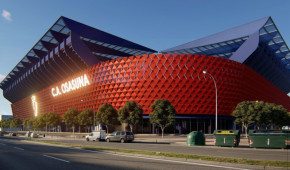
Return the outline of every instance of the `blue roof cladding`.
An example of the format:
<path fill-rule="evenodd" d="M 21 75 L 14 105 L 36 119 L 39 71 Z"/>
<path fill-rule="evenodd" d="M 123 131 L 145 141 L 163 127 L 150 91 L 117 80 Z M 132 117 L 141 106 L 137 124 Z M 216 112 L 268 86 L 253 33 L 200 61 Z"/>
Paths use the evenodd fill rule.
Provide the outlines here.
<path fill-rule="evenodd" d="M 72 45 L 77 54 L 79 59 L 87 66 L 89 66 L 101 61 L 114 58 L 136 55 L 150 54 L 156 52 L 156 51 L 132 42 L 94 28 L 83 24 L 62 16 L 54 23 L 51 27 L 40 39 L 29 51 L 4 79 L 0 84 L 0 88 L 5 89 L 9 86 L 15 84 L 20 81 L 21 77 L 27 73 L 30 73 L 30 69 L 36 64 L 42 61 L 43 58 L 48 56 L 50 52 L 54 50 L 64 41 L 69 37 L 72 43 Z M 92 43 L 97 42 L 99 43 Z"/>
<path fill-rule="evenodd" d="M 82 70 L 99 62 L 116 58 L 155 53 L 156 51 L 135 43 L 94 28 L 80 23 L 65 17 L 60 17 L 51 27 L 29 51 L 4 79 L 0 84 L 0 88 L 3 89 L 3 94 L 6 99 L 13 103 L 47 87 L 68 77 L 81 71 Z"/>
<path fill-rule="evenodd" d="M 153 50 L 135 43 L 129 41 L 105 32 L 89 26 L 83 24 L 76 21 L 72 20 L 68 18 L 62 17 L 67 26 L 76 33 L 82 36 L 90 39 L 97 40 L 103 42 L 107 42 L 105 43 L 117 45 L 129 48 L 136 49 L 144 51 L 157 52 Z"/>
<path fill-rule="evenodd" d="M 290 52 L 288 47 L 280 33 L 277 28 L 271 17 L 266 17 L 222 32 L 221 32 L 196 40 L 186 43 L 160 52 L 163 53 L 195 53 L 200 54 L 211 55 L 226 58 L 242 63 L 246 64 L 286 93 L 290 93 Z M 249 58 L 254 58 L 253 53 L 258 49 L 260 44 L 262 44 L 271 51 L 271 55 L 266 53 L 261 55 L 268 55 L 268 58 L 260 58 L 260 60 L 255 62 L 265 63 L 263 64 L 268 65 L 273 65 L 275 68 L 275 72 L 273 69 L 271 75 L 267 75 L 263 71 L 265 70 L 258 67 L 248 62 L 255 61 Z M 269 60 L 273 55 L 273 59 Z M 273 77 L 278 77 L 274 80 Z M 277 78 L 282 77 L 284 78 Z"/>
<path fill-rule="evenodd" d="M 222 42 L 239 38 L 240 37 L 246 37 L 260 29 L 266 23 L 269 18 L 270 17 L 266 17 L 249 23 L 244 25 L 238 26 L 231 29 L 214 34 L 209 36 L 192 41 L 166 50 L 162 51 L 163 52 L 178 51 L 176 50 L 186 49 L 190 48 L 203 46 L 211 44 L 214 44 L 218 42 Z"/>

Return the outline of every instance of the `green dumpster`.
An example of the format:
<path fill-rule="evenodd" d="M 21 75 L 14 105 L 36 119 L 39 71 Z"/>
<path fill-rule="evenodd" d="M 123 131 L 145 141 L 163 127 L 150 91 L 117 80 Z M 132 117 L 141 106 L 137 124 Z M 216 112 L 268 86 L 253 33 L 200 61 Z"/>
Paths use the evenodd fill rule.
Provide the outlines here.
<path fill-rule="evenodd" d="M 249 143 L 250 147 L 255 148 L 285 148 L 289 147 L 290 143 L 289 142 L 290 138 L 290 134 L 289 131 L 279 130 L 250 130 L 249 133 Z"/>
<path fill-rule="evenodd" d="M 240 131 L 238 130 L 215 130 L 214 133 L 214 142 L 215 146 L 224 146 L 235 147 L 239 146 L 240 138 Z"/>
<path fill-rule="evenodd" d="M 203 133 L 198 131 L 193 131 L 187 135 L 187 146 L 200 145 L 205 145 L 205 138 Z"/>

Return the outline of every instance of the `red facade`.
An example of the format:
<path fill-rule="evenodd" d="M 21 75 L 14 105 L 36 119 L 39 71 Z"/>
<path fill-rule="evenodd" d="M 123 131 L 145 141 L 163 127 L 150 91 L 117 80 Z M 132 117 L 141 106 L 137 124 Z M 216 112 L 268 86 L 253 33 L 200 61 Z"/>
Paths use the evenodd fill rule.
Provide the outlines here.
<path fill-rule="evenodd" d="M 144 114 L 149 114 L 151 111 L 149 107 L 156 99 L 168 99 L 175 107 L 178 114 L 203 115 L 215 115 L 215 88 L 213 82 L 208 75 L 202 74 L 203 69 L 215 77 L 218 90 L 218 115 L 230 115 L 237 104 L 242 101 L 254 101 L 261 100 L 282 105 L 290 111 L 290 98 L 276 87 L 261 76 L 248 67 L 240 63 L 227 59 L 216 57 L 200 55 L 178 54 L 154 54 L 147 55 L 117 59 L 99 63 L 61 82 L 57 82 L 53 86 L 33 94 L 36 98 L 39 114 L 54 112 L 61 114 L 65 113 L 68 108 L 76 108 L 80 110 L 87 108 L 93 108 L 96 110 L 104 103 L 110 103 L 117 109 L 123 106 L 125 102 L 134 100 L 143 107 Z M 52 95 L 51 89 L 84 74 L 88 76 L 91 85 L 54 97 Z M 12 104 L 13 115 L 17 118 L 24 119 L 33 117 L 33 111 L 31 97 L 30 96 Z"/>

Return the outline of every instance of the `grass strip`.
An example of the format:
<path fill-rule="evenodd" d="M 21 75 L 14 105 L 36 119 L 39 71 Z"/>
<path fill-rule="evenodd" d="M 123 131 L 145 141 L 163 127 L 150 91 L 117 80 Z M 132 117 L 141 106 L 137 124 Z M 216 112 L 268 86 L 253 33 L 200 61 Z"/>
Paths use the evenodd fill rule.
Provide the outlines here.
<path fill-rule="evenodd" d="M 96 146 L 85 145 L 73 144 L 64 143 L 47 141 L 31 140 L 26 140 L 29 141 L 41 143 L 53 144 L 57 145 L 66 146 L 77 147 L 87 149 L 94 149 L 98 150 L 109 151 L 125 153 L 140 154 L 147 155 L 160 156 L 177 158 L 194 159 L 208 161 L 222 162 L 229 163 L 241 164 L 254 165 L 264 166 L 283 167 L 290 167 L 290 163 L 286 161 L 277 161 L 259 160 L 245 159 L 235 158 L 231 158 L 212 156 L 197 155 L 185 154 L 174 153 L 160 152 L 146 151 L 140 150 L 122 149 L 106 147 Z"/>

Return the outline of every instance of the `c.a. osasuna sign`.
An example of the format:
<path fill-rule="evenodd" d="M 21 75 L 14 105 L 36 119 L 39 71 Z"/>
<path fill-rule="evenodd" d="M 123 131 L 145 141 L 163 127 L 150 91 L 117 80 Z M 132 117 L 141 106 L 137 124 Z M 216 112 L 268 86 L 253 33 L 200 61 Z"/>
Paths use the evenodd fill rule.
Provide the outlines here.
<path fill-rule="evenodd" d="M 62 94 L 69 93 L 67 92 L 73 91 L 86 86 L 89 85 L 90 85 L 90 83 L 86 74 L 85 74 L 81 76 L 73 79 L 64 83 L 59 86 L 55 86 L 57 87 L 51 89 L 52 96 L 56 97 Z"/>

